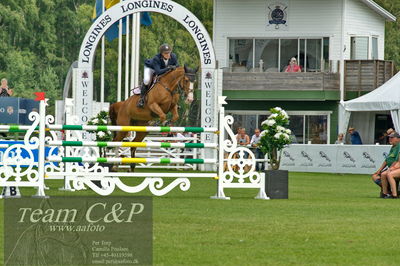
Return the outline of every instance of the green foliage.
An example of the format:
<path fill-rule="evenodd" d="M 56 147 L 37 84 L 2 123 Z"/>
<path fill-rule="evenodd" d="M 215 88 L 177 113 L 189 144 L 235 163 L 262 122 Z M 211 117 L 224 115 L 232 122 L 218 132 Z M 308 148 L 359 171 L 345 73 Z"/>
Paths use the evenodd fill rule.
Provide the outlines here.
<path fill-rule="evenodd" d="M 104 111 L 100 111 L 96 116 L 92 118 L 88 121 L 88 125 L 90 125 L 103 126 L 108 124 L 109 118 L 108 112 Z M 96 133 L 96 141 L 100 141 L 105 142 L 110 141 L 113 139 L 111 131 L 88 131 L 91 133 Z"/>

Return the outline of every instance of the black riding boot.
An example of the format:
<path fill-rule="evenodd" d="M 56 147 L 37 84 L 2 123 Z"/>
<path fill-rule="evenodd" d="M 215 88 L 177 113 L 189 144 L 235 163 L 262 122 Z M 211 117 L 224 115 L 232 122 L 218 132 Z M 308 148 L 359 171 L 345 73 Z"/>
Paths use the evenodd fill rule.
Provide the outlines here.
<path fill-rule="evenodd" d="M 147 86 L 143 83 L 141 87 L 141 92 L 140 97 L 137 104 L 137 107 L 143 108 L 145 103 L 145 95 L 148 89 L 148 86 Z"/>

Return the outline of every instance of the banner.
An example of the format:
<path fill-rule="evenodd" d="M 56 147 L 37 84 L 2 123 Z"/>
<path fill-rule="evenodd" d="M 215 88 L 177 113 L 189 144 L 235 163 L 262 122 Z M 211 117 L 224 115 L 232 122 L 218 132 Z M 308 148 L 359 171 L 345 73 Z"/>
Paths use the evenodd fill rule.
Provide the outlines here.
<path fill-rule="evenodd" d="M 294 144 L 286 148 L 282 151 L 281 168 L 283 170 L 302 172 L 316 172 L 339 173 L 362 174 L 372 174 L 379 168 L 385 159 L 391 147 L 390 145 L 320 145 Z"/>

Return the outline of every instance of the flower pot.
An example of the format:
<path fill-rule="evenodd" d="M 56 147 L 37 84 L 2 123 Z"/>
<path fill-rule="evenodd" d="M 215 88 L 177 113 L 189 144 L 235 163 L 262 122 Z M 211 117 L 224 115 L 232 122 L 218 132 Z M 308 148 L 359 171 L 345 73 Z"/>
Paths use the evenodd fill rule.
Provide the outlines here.
<path fill-rule="evenodd" d="M 286 170 L 266 170 L 265 173 L 265 189 L 267 196 L 271 198 L 272 199 L 288 199 L 288 171 Z"/>

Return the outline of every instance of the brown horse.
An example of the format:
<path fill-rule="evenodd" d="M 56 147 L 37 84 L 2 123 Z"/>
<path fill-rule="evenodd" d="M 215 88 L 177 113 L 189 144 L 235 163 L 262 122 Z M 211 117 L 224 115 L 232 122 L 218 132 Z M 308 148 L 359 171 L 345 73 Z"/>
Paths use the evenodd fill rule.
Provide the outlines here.
<path fill-rule="evenodd" d="M 156 83 L 149 91 L 146 96 L 146 103 L 143 109 L 136 106 L 139 99 L 139 95 L 134 95 L 123 101 L 112 104 L 109 109 L 109 114 L 112 125 L 127 126 L 147 126 L 149 121 L 159 118 L 161 122 L 165 122 L 167 113 L 172 112 L 172 123 L 179 119 L 178 108 L 178 103 L 181 91 L 186 95 L 186 103 L 190 104 L 193 100 L 193 83 L 194 85 L 197 69 L 193 70 L 186 67 L 179 67 L 158 77 Z M 117 132 L 114 137 L 113 141 L 122 141 L 130 132 Z M 148 133 L 146 132 L 137 132 L 133 142 L 141 142 Z M 136 148 L 131 148 L 131 154 L 132 158 L 135 157 Z M 135 166 L 133 163 L 130 168 L 133 170 Z"/>

